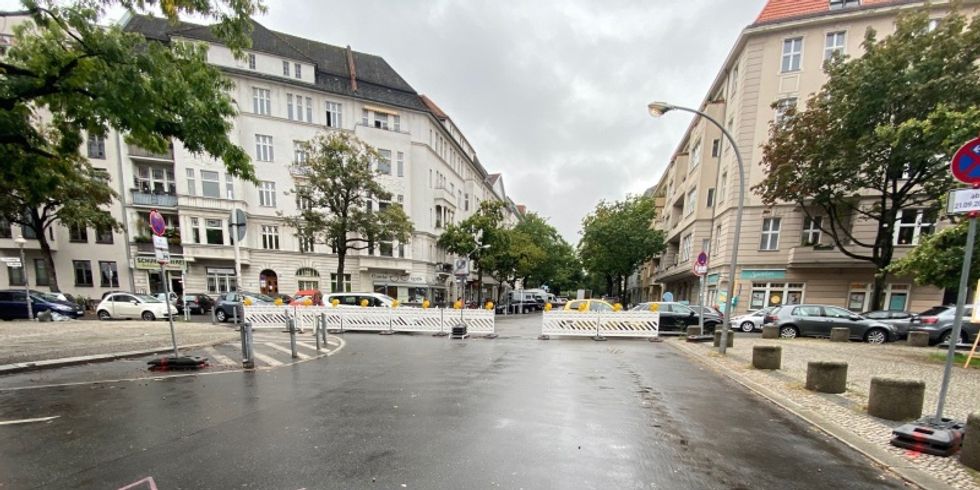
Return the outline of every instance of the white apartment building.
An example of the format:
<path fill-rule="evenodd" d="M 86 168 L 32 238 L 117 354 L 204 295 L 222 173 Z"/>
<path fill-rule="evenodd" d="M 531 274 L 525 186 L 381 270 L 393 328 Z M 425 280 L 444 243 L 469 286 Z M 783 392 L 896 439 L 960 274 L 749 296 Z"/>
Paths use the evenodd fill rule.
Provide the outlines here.
<path fill-rule="evenodd" d="M 238 59 L 204 26 L 183 23 L 175 26 L 162 19 L 138 16 L 123 19 L 123 28 L 159 42 L 194 42 L 208 45 L 208 61 L 222 70 L 234 83 L 232 96 L 240 112 L 234 123 L 231 138 L 251 155 L 259 182 L 254 184 L 231 177 L 221 162 L 188 152 L 177 142 L 163 155 L 125 144 L 122 135 L 112 132 L 104 138 L 91 137 L 83 151 L 95 166 L 106 171 L 120 197 L 111 212 L 126 228 L 122 233 L 100 233 L 96 230 L 51 230 L 61 290 L 95 299 L 114 288 L 159 293 L 167 280 L 173 291 L 224 293 L 236 287 L 230 212 L 240 208 L 247 216 L 246 236 L 240 245 L 242 290 L 289 294 L 302 289 L 329 290 L 336 277 L 337 256 L 323 244 L 303 243 L 284 222 L 284 217 L 299 214 L 293 189 L 304 181 L 303 158 L 297 143 L 331 131 L 349 132 L 379 150 L 378 178 L 392 194 L 392 202 L 373 202 L 372 206 L 402 205 L 416 228 L 409 243 L 381 242 L 372 250 L 348 254 L 343 284 L 347 290 L 384 292 L 405 302 L 425 297 L 438 303 L 460 294 L 450 277 L 450 259 L 435 244 L 444 226 L 467 218 L 487 199 L 507 202 L 509 223 L 517 219 L 517 208 L 504 192 L 502 176 L 488 173 L 460 129 L 431 99 L 417 93 L 383 58 L 272 31 L 254 22 L 253 43 L 244 60 Z M 162 212 L 168 224 L 172 259 L 163 278 L 153 257 L 147 216 L 152 209 Z M 0 227 L 0 254 L 11 255 L 17 251 L 12 239 L 20 230 Z M 0 286 L 20 284 L 16 270 L 0 271 Z M 39 258 L 36 241 L 28 240 L 29 266 Z M 28 267 L 32 287 L 45 270 Z M 484 296 L 493 297 L 496 285 L 487 278 Z"/>
<path fill-rule="evenodd" d="M 746 201 L 735 279 L 736 312 L 802 302 L 834 304 L 859 312 L 869 308 L 873 268 L 870 263 L 848 257 L 834 247 L 831 240 L 793 204 L 766 205 L 750 189 L 766 177 L 761 162 L 770 122 L 787 107 L 800 106 L 809 95 L 818 91 L 827 78 L 822 69 L 824 61 L 837 51 L 859 57 L 864 34 L 870 26 L 883 37 L 894 31 L 896 16 L 902 11 L 921 8 L 926 2 L 901 0 L 769 0 L 755 22 L 743 30 L 699 108 L 720 122 L 734 135 L 746 166 Z M 698 301 L 699 281 L 692 271 L 693 262 L 702 250 L 709 254 L 709 272 L 706 278 L 707 305 L 723 303 L 719 296 L 733 279 L 729 267 L 738 192 L 738 174 L 735 154 L 717 127 L 700 118 L 693 119 L 654 190 L 658 213 L 654 225 L 666 233 L 667 250 L 640 270 L 641 299 L 659 299 L 662 292 L 671 292 L 677 300 Z M 934 287 L 916 285 L 908 278 L 890 276 L 885 292 L 884 308 L 920 311 L 943 301 L 944 292 Z M 937 225 L 939 217 L 922 209 L 905 209 L 894 227 L 895 259 L 901 258 Z M 939 23 L 948 10 L 948 2 L 932 2 L 932 22 Z M 873 234 L 871 225 L 857 222 L 852 230 L 857 237 Z M 975 2 L 968 2 L 963 9 L 969 16 L 976 13 Z"/>

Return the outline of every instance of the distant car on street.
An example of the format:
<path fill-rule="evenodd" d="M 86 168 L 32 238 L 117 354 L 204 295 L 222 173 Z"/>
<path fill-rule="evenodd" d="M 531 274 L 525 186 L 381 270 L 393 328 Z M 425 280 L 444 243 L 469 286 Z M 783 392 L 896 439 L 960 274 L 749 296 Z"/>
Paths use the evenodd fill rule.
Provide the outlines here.
<path fill-rule="evenodd" d="M 566 311 L 581 311 L 583 303 L 585 306 L 585 310 L 591 312 L 613 312 L 614 308 L 611 304 L 604 300 L 596 299 L 584 299 L 582 300 L 574 300 L 565 304 L 563 309 Z"/>
<path fill-rule="evenodd" d="M 271 297 L 257 293 L 243 292 L 239 295 L 234 292 L 228 292 L 223 294 L 219 299 L 215 305 L 215 319 L 220 322 L 232 321 L 235 317 L 236 308 L 239 321 L 244 318 L 244 311 L 241 303 L 246 299 L 249 299 L 253 305 L 261 306 L 264 305 L 272 305 L 275 300 Z"/>
<path fill-rule="evenodd" d="M 395 299 L 383 293 L 367 292 L 338 292 L 328 294 L 323 297 L 323 301 L 324 305 L 331 305 L 334 299 L 339 301 L 338 307 L 361 307 L 362 300 L 367 300 L 367 307 L 384 307 L 389 308 L 394 304 Z"/>
<path fill-rule="evenodd" d="M 38 291 L 31 291 L 32 308 L 34 316 L 43 311 L 48 311 L 73 318 L 84 316 L 84 311 L 74 303 L 59 300 L 49 295 L 43 295 Z M 0 320 L 28 319 L 28 314 L 25 290 L 20 289 L 0 290 Z"/>
<path fill-rule="evenodd" d="M 931 308 L 913 317 L 909 331 L 920 331 L 929 333 L 930 344 L 945 343 L 949 341 L 952 334 L 956 305 L 940 305 Z M 970 322 L 973 312 L 973 304 L 965 304 L 959 342 L 972 343 L 980 332 L 980 324 Z"/>
<path fill-rule="evenodd" d="M 165 318 L 176 313 L 176 307 L 170 303 L 149 295 L 139 295 L 127 293 L 114 293 L 104 298 L 96 308 L 96 314 L 100 320 L 135 318 L 151 321 L 161 318 Z"/>
<path fill-rule="evenodd" d="M 184 308 L 188 308 L 191 314 L 204 314 L 211 310 L 215 304 L 215 300 L 206 294 L 200 293 L 188 293 L 183 295 L 182 299 Z"/>
<path fill-rule="evenodd" d="M 773 310 L 776 307 L 766 307 L 752 312 L 737 316 L 732 318 L 732 326 L 744 332 L 751 332 L 757 330 L 761 330 L 765 319 L 766 314 Z"/>
<path fill-rule="evenodd" d="M 865 318 L 896 326 L 899 340 L 907 338 L 912 322 L 914 316 L 911 312 L 896 310 L 875 310 L 861 313 L 860 315 Z"/>
<path fill-rule="evenodd" d="M 660 313 L 660 332 L 679 332 L 686 333 L 687 326 L 699 326 L 699 314 L 689 306 L 676 302 L 644 302 L 633 307 L 630 311 L 656 311 Z M 718 325 L 724 320 L 716 313 L 705 309 L 703 326 L 705 333 L 713 333 Z"/>
<path fill-rule="evenodd" d="M 853 340 L 862 340 L 869 343 L 879 344 L 898 339 L 898 328 L 894 325 L 887 324 L 876 320 L 871 320 L 838 306 L 813 304 L 778 306 L 766 315 L 765 325 L 771 324 L 778 327 L 779 335 L 784 338 L 793 338 L 802 336 L 817 337 L 829 337 L 833 327 L 845 327 L 849 329 L 850 333 L 849 337 Z"/>

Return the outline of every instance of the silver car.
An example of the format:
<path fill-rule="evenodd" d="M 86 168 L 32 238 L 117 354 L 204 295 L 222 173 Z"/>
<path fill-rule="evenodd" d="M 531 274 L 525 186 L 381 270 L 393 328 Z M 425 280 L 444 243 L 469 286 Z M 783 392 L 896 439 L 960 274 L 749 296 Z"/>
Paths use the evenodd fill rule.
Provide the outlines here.
<path fill-rule="evenodd" d="M 761 330 L 766 315 L 776 307 L 768 307 L 756 311 L 737 316 L 732 319 L 732 324 L 733 328 L 737 328 L 744 332 L 751 332 L 757 330 Z"/>
<path fill-rule="evenodd" d="M 790 305 L 779 307 L 767 314 L 765 324 L 772 324 L 778 327 L 779 335 L 784 338 L 793 338 L 801 336 L 820 337 L 829 337 L 833 327 L 845 327 L 849 329 L 850 333 L 849 337 L 853 340 L 862 340 L 869 343 L 881 344 L 898 338 L 898 329 L 894 326 L 874 320 L 869 320 L 843 308 L 831 305 L 804 304 L 800 305 Z"/>

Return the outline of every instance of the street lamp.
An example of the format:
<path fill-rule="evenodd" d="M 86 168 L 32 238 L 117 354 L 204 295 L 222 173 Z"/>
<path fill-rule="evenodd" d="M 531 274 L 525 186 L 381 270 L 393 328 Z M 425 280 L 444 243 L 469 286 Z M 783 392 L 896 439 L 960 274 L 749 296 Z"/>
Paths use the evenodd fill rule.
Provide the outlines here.
<path fill-rule="evenodd" d="M 29 287 L 28 275 L 25 257 L 24 248 L 26 240 L 21 233 L 14 241 L 18 245 L 20 252 L 20 257 L 23 280 L 24 280 L 25 293 L 25 297 L 27 305 L 28 320 L 33 320 L 33 311 Z"/>
<path fill-rule="evenodd" d="M 739 190 L 730 266 L 730 273 L 726 311 L 727 326 L 722 331 L 719 346 L 719 353 L 725 354 L 728 340 L 728 332 L 732 327 L 732 322 L 734 306 L 735 279 L 742 218 L 743 214 L 745 177 L 743 160 L 737 144 L 733 137 L 725 127 L 711 116 L 699 110 L 670 104 L 665 102 L 651 102 L 648 106 L 649 113 L 656 119 L 673 110 L 685 111 L 701 116 L 719 128 L 731 145 L 736 155 L 739 175 Z"/>

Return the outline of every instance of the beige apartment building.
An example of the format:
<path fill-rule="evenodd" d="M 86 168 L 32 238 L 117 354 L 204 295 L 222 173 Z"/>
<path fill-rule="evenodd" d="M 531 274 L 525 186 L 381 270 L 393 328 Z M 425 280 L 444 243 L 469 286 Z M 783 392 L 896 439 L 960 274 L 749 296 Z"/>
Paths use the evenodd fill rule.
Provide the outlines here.
<path fill-rule="evenodd" d="M 772 306 L 805 302 L 838 305 L 858 312 L 869 308 L 873 268 L 870 263 L 847 257 L 832 245 L 832 241 L 793 204 L 767 206 L 750 189 L 764 178 L 762 146 L 767 139 L 770 122 L 787 107 L 798 107 L 826 81 L 821 65 L 836 51 L 860 57 L 862 37 L 869 27 L 877 30 L 881 38 L 894 30 L 896 17 L 902 11 L 921 8 L 926 2 L 899 0 L 770 0 L 754 23 L 743 30 L 699 108 L 726 126 L 736 139 L 745 163 L 746 195 L 735 281 L 736 313 Z M 690 125 L 652 193 L 661 207 L 653 225 L 666 232 L 667 250 L 639 271 L 641 300 L 660 299 L 662 292 L 671 292 L 676 300 L 698 302 L 699 278 L 693 274 L 694 261 L 702 250 L 709 255 L 709 271 L 705 279 L 707 305 L 723 303 L 732 276 L 729 270 L 738 193 L 738 172 L 735 154 L 717 127 L 698 117 Z M 934 287 L 917 285 L 909 278 L 889 277 L 883 304 L 885 308 L 921 311 L 944 300 L 944 291 Z M 920 209 L 904 209 L 895 225 L 896 259 L 905 255 L 922 237 L 934 230 L 940 217 Z M 948 2 L 932 2 L 931 18 L 937 24 L 948 11 Z M 854 234 L 873 236 L 873 227 L 859 221 L 852 225 Z M 972 16 L 977 10 L 976 2 L 966 2 L 963 10 Z"/>

